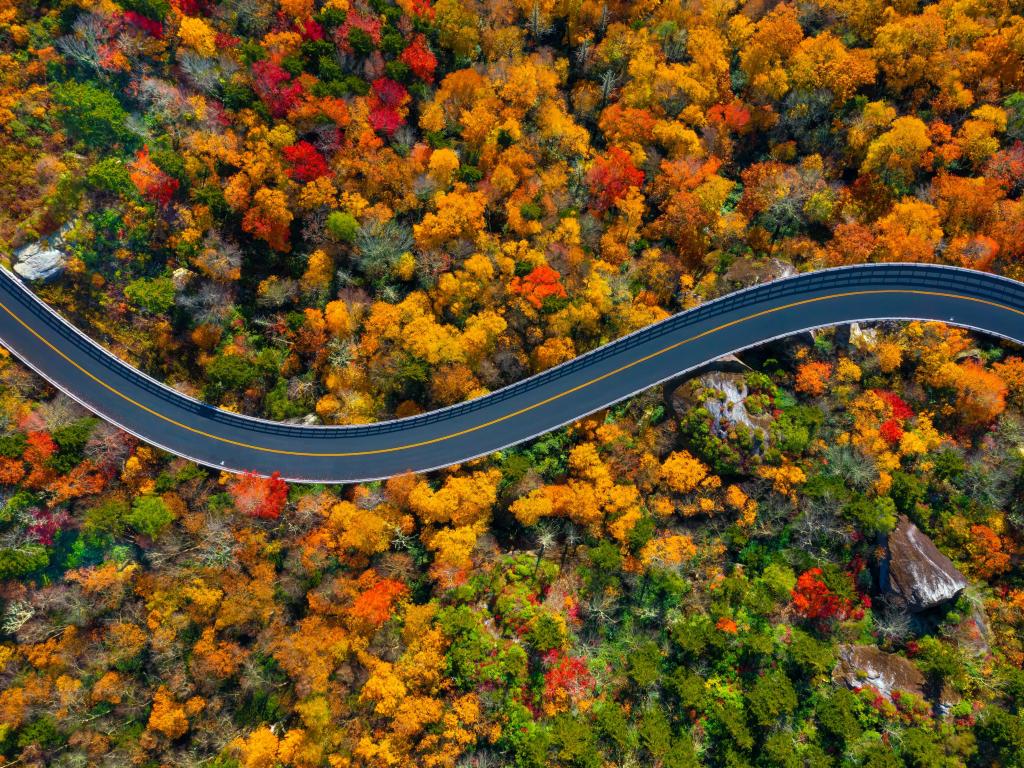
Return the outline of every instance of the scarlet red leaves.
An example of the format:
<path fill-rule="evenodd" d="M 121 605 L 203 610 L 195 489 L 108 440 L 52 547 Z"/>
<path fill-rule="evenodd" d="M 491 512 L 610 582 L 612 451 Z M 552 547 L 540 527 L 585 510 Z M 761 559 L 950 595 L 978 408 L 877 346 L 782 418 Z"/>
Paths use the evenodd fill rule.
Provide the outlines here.
<path fill-rule="evenodd" d="M 416 36 L 411 44 L 401 53 L 400 60 L 407 65 L 415 76 L 428 83 L 433 83 L 434 74 L 437 64 L 437 60 L 427 45 L 426 38 L 421 34 Z"/>
<path fill-rule="evenodd" d="M 370 100 L 370 107 L 369 120 L 374 130 L 389 136 L 393 134 L 405 121 L 401 110 L 410 99 L 408 91 L 399 83 L 386 77 L 380 77 L 373 81 Z"/>
<path fill-rule="evenodd" d="M 592 207 L 599 211 L 607 210 L 622 198 L 631 187 L 638 187 L 644 182 L 644 173 L 634 166 L 628 152 L 618 147 L 611 147 L 604 156 L 597 158 L 587 175 L 587 180 L 593 200 Z"/>
<path fill-rule="evenodd" d="M 282 153 L 289 165 L 288 174 L 292 179 L 301 182 L 308 182 L 324 176 L 329 176 L 331 172 L 324 157 L 319 153 L 313 145 L 306 141 L 300 141 L 295 144 L 283 148 Z"/>
<path fill-rule="evenodd" d="M 813 568 L 800 575 L 792 592 L 793 606 L 797 613 L 806 619 L 822 621 L 845 617 L 850 608 L 850 601 L 835 594 L 822 579 L 823 573 L 821 568 Z"/>
<path fill-rule="evenodd" d="M 261 477 L 254 474 L 245 474 L 233 480 L 228 488 L 237 510 L 251 517 L 263 519 L 277 519 L 287 501 L 288 484 L 280 478 L 277 472 L 270 477 Z"/>
<path fill-rule="evenodd" d="M 257 61 L 252 65 L 253 85 L 256 92 L 274 117 L 284 117 L 292 107 L 296 104 L 303 93 L 302 85 L 297 81 L 292 81 L 291 75 L 278 64 L 271 60 Z"/>
<path fill-rule="evenodd" d="M 149 18 L 137 12 L 129 10 L 124 12 L 123 18 L 126 23 L 143 31 L 150 36 L 158 39 L 162 39 L 164 34 L 163 29 L 163 25 L 158 21 Z"/>
<path fill-rule="evenodd" d="M 147 200 L 160 206 L 168 206 L 179 187 L 179 182 L 164 172 L 150 159 L 147 146 L 137 152 L 135 161 L 130 165 L 129 177 L 141 195 Z"/>

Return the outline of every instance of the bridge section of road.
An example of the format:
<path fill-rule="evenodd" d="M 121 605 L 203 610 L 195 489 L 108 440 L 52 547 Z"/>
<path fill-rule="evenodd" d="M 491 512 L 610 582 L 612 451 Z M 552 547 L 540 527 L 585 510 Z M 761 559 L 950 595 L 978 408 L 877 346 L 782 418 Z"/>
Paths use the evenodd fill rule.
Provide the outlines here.
<path fill-rule="evenodd" d="M 230 413 L 191 399 L 136 370 L 95 343 L 36 297 L 30 288 L 7 270 L 0 271 L 0 343 L 47 380 L 104 419 L 158 447 L 201 464 L 237 472 L 275 473 L 296 482 L 342 483 L 379 479 L 408 471 L 421 472 L 479 457 L 536 437 L 727 354 L 802 331 L 859 321 L 882 320 L 935 320 L 980 331 L 1024 344 L 1024 284 L 991 274 L 936 265 L 872 264 L 809 272 L 742 290 L 673 316 L 532 377 L 474 400 L 409 418 L 355 426 L 331 427 L 286 425 Z"/>

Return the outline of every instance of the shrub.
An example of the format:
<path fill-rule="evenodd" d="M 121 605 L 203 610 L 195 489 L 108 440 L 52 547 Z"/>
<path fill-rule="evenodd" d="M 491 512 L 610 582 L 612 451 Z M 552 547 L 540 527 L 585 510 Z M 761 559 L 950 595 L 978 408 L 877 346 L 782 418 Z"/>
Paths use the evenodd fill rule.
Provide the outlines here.
<path fill-rule="evenodd" d="M 152 314 L 164 314 L 174 305 L 175 293 L 173 281 L 169 278 L 142 278 L 129 283 L 125 288 L 125 295 L 136 306 Z"/>
<path fill-rule="evenodd" d="M 359 229 L 358 221 L 350 213 L 342 211 L 334 211 L 329 214 L 326 223 L 326 227 L 328 235 L 331 239 L 338 242 L 351 243 L 354 241 Z"/>
<path fill-rule="evenodd" d="M 125 518 L 126 522 L 136 530 L 152 539 L 158 538 L 175 519 L 175 515 L 161 498 L 157 496 L 148 495 L 139 497 L 133 502 L 131 511 Z"/>

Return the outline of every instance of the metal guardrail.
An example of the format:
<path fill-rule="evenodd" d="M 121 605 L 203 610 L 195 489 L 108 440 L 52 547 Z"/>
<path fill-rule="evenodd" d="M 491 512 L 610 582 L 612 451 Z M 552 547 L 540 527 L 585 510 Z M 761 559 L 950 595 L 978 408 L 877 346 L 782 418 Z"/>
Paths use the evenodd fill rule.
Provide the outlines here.
<path fill-rule="evenodd" d="M 391 433 L 458 417 L 490 406 L 552 383 L 583 368 L 608 359 L 653 340 L 726 314 L 741 308 L 791 296 L 815 294 L 831 290 L 909 286 L 921 290 L 963 290 L 968 286 L 973 297 L 1024 307 L 1024 285 L 995 275 L 936 265 L 895 264 L 871 264 L 844 267 L 801 274 L 744 289 L 669 317 L 541 373 L 470 401 L 412 417 L 363 425 L 339 426 L 301 426 L 281 424 L 224 411 L 190 398 L 147 376 L 118 358 L 74 327 L 44 303 L 26 286 L 8 273 L 0 273 L 0 278 L 14 285 L 22 309 L 36 317 L 68 343 L 116 375 L 129 380 L 136 386 L 208 420 L 252 432 L 308 438 L 337 439 Z"/>

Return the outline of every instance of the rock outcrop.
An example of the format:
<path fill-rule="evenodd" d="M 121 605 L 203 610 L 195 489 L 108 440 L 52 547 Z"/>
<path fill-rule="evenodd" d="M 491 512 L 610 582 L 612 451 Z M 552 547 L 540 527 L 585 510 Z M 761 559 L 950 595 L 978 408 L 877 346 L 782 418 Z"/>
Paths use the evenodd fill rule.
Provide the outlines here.
<path fill-rule="evenodd" d="M 968 584 L 966 578 L 958 571 L 949 558 L 942 554 L 928 536 L 923 533 L 905 516 L 900 516 L 896 527 L 888 538 L 888 554 L 883 569 L 883 587 L 903 600 L 910 611 L 918 612 L 938 606 L 956 597 Z"/>
<path fill-rule="evenodd" d="M 674 412 L 681 416 L 696 407 L 706 408 L 711 419 L 711 431 L 717 436 L 723 438 L 732 433 L 741 425 L 751 432 L 761 444 L 768 442 L 770 425 L 774 422 L 769 413 L 750 413 L 745 402 L 749 394 L 745 374 L 716 370 L 705 373 L 682 384 L 671 393 L 669 401 Z M 733 358 L 739 366 L 739 361 Z"/>
<path fill-rule="evenodd" d="M 912 662 L 901 656 L 884 652 L 875 646 L 847 644 L 840 646 L 838 663 L 833 671 L 833 680 L 837 683 L 844 684 L 853 689 L 869 687 L 888 700 L 892 701 L 894 692 L 899 691 L 911 693 L 923 697 L 925 693 L 925 678 Z"/>
<path fill-rule="evenodd" d="M 24 279 L 30 281 L 48 281 L 60 277 L 66 266 L 67 258 L 62 249 L 64 245 L 64 236 L 74 224 L 70 222 L 61 227 L 59 231 L 48 237 L 13 251 L 13 271 Z"/>
<path fill-rule="evenodd" d="M 768 259 L 761 259 L 741 258 L 733 262 L 726 271 L 719 282 L 724 294 L 738 289 L 761 284 L 797 274 L 797 270 L 792 264 L 773 257 Z"/>

